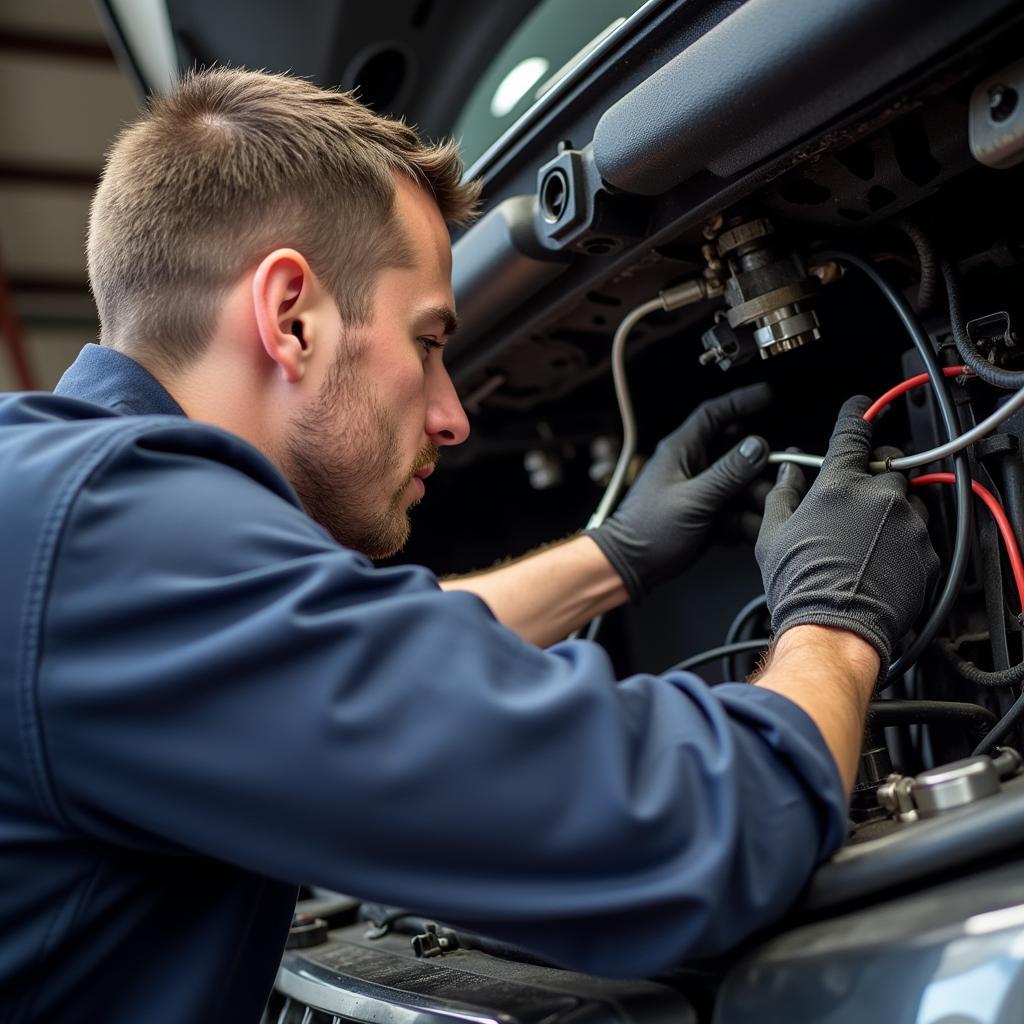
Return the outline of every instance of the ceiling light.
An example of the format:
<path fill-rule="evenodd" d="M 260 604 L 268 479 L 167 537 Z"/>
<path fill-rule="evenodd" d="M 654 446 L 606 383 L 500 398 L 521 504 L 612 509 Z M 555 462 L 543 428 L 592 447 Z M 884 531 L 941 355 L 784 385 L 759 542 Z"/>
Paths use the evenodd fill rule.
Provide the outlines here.
<path fill-rule="evenodd" d="M 495 91 L 490 104 L 490 113 L 497 118 L 502 118 L 508 115 L 522 98 L 549 69 L 550 63 L 545 57 L 530 57 L 517 64 L 502 80 Z"/>

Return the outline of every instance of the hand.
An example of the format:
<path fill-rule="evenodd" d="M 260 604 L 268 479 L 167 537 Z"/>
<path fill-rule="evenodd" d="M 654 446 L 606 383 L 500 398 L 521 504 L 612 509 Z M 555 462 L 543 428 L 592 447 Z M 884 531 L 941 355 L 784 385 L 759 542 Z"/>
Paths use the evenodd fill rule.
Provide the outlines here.
<path fill-rule="evenodd" d="M 813 624 L 849 630 L 873 645 L 881 660 L 880 675 L 887 671 L 894 645 L 913 624 L 939 571 L 939 562 L 928 536 L 922 507 L 907 500 L 907 479 L 894 471 L 873 475 L 867 471 L 873 426 L 862 418 L 871 400 L 859 395 L 847 401 L 842 408 L 822 468 L 807 494 L 803 472 L 790 463 L 782 466 L 777 483 L 766 499 L 764 518 L 755 551 L 762 574 L 775 637 L 797 624 Z"/>
<path fill-rule="evenodd" d="M 739 419 L 767 408 L 771 391 L 766 384 L 754 384 L 703 403 L 675 432 L 663 439 L 613 516 L 600 526 L 588 532 L 620 574 L 633 600 L 641 598 L 650 588 L 681 571 L 700 554 L 724 506 L 762 472 L 768 453 L 766 442 L 757 436 L 748 437 L 711 465 L 709 450 L 725 429 Z"/>

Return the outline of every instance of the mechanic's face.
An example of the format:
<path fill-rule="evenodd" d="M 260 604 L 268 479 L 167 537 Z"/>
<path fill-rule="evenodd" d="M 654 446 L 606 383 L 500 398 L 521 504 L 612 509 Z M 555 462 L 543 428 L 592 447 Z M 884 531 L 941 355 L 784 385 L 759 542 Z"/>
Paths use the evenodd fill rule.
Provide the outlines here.
<path fill-rule="evenodd" d="M 338 348 L 314 402 L 293 419 L 287 442 L 288 473 L 308 513 L 342 543 L 374 558 L 388 557 L 402 548 L 410 532 L 409 510 L 425 493 L 425 480 L 437 461 L 440 447 L 463 442 L 470 428 L 442 359 L 442 345 L 454 327 L 450 244 L 446 226 L 432 197 L 421 188 L 403 180 L 397 184 L 397 214 L 414 254 L 413 267 L 384 269 L 377 279 L 372 323 L 348 329 L 338 320 Z"/>

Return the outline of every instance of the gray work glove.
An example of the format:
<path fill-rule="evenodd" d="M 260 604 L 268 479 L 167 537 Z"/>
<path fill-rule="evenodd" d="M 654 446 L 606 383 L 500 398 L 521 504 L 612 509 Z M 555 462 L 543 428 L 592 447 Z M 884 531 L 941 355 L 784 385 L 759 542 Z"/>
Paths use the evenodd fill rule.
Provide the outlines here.
<path fill-rule="evenodd" d="M 725 505 L 756 478 L 766 463 L 768 450 L 763 438 L 749 436 L 709 466 L 711 445 L 737 420 L 766 409 L 772 396 L 767 385 L 761 383 L 735 390 L 699 406 L 676 431 L 662 440 L 617 510 L 604 524 L 586 532 L 592 537 L 621 576 L 632 599 L 639 600 L 649 589 L 680 572 L 701 553 Z"/>
<path fill-rule="evenodd" d="M 783 465 L 778 482 L 766 499 L 763 522 L 754 551 L 762 573 L 774 637 L 799 624 L 816 624 L 850 630 L 871 644 L 880 655 L 882 676 L 887 671 L 894 645 L 912 626 L 939 571 L 939 561 L 928 536 L 922 506 L 911 504 L 907 497 L 907 480 L 899 472 L 868 473 L 872 426 L 862 418 L 871 400 L 859 395 L 843 404 L 822 468 L 806 495 L 803 473 L 794 465 Z"/>

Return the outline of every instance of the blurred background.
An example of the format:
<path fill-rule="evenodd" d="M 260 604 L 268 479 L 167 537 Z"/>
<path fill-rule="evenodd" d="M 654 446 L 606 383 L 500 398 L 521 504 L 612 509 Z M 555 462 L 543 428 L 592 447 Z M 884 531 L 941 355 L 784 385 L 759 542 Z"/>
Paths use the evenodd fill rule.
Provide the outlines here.
<path fill-rule="evenodd" d="M 84 245 L 89 200 L 100 171 L 106 147 L 122 125 L 133 117 L 137 108 L 133 86 L 118 67 L 95 8 L 88 0 L 1 0 L 0 5 L 0 335 L 0 389 L 50 389 L 85 342 L 96 337 L 97 325 L 87 281 Z"/>

